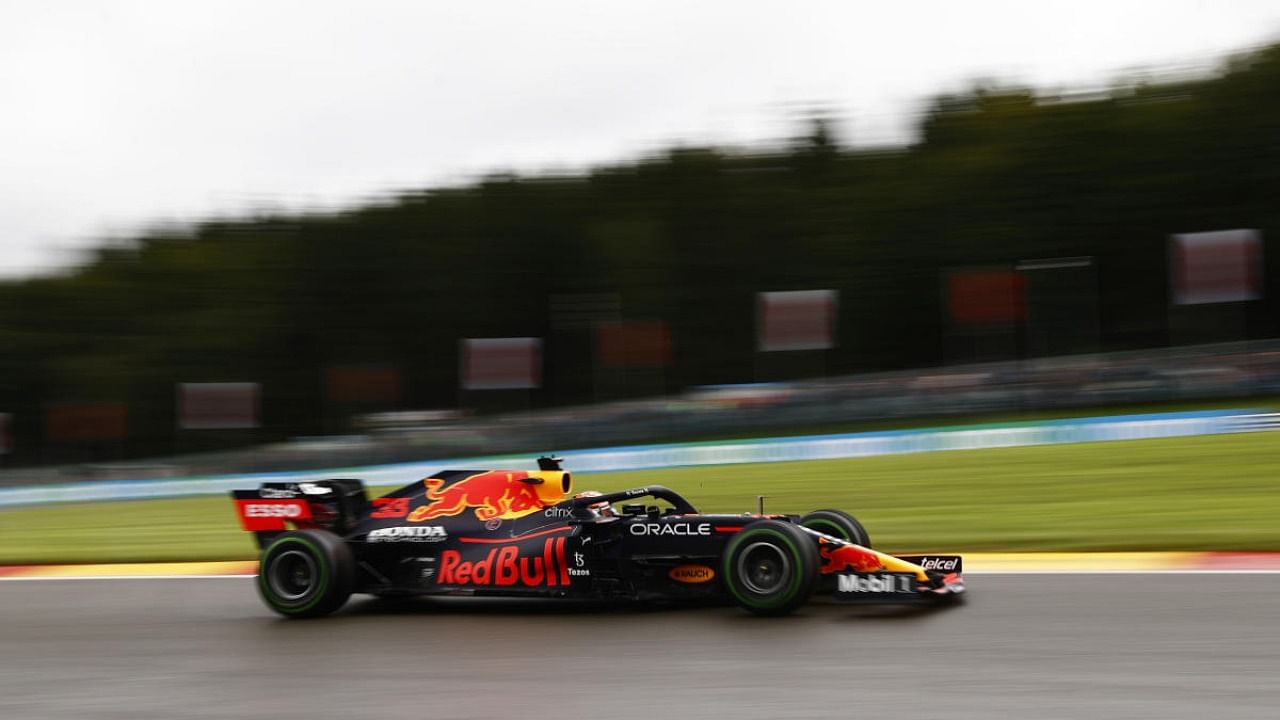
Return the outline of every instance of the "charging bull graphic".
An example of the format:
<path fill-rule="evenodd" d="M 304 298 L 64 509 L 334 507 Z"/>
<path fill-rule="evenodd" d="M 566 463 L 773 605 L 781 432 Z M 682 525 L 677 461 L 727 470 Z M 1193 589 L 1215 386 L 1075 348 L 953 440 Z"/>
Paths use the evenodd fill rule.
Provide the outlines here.
<path fill-rule="evenodd" d="M 565 498 L 571 486 L 569 473 L 561 471 L 491 471 L 471 475 L 446 486 L 446 480 L 432 477 L 424 481 L 427 487 L 426 498 L 430 502 L 414 509 L 407 519 L 412 522 L 420 522 L 440 517 L 455 516 L 471 508 L 480 521 L 518 518 L 557 504 Z"/>
<path fill-rule="evenodd" d="M 856 545 L 840 545 L 823 541 L 820 545 L 820 553 L 825 562 L 821 569 L 821 573 L 828 574 L 840 572 L 847 569 L 851 569 L 857 572 L 874 572 L 882 569 L 884 565 L 879 554 Z"/>
<path fill-rule="evenodd" d="M 821 574 L 834 574 L 849 570 L 860 573 L 890 572 L 915 574 L 919 581 L 925 582 L 929 579 L 923 568 L 911 562 L 856 545 L 820 540 L 819 551 L 824 563 L 820 569 Z"/>

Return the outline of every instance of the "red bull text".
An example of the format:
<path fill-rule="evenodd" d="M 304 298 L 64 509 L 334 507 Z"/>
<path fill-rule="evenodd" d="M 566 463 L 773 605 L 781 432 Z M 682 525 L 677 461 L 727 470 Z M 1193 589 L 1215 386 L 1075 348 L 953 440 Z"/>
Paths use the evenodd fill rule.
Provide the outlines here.
<path fill-rule="evenodd" d="M 566 538 L 546 538 L 540 549 L 530 554 L 513 544 L 491 549 L 483 559 L 472 561 L 463 561 L 461 552 L 454 550 L 445 550 L 442 554 L 436 581 L 440 585 L 509 587 L 514 586 L 537 587 L 570 586 L 570 573 L 566 563 L 565 545 Z"/>

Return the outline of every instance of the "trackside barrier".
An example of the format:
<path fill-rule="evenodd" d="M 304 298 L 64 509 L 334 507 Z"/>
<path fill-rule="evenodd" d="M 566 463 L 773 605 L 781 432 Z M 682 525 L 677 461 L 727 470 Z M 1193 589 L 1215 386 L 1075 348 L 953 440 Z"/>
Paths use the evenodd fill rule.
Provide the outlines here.
<path fill-rule="evenodd" d="M 997 426 L 975 426 L 777 438 L 719 442 L 637 446 L 559 452 L 574 473 L 592 473 L 708 465 L 821 460 L 929 452 L 1210 435 L 1280 429 L 1280 415 L 1245 409 L 1068 419 Z M 528 455 L 506 455 L 327 470 L 152 480 L 104 481 L 0 488 L 0 507 L 54 503 L 215 495 L 238 489 L 256 487 L 261 481 L 298 482 L 334 477 L 359 477 L 371 486 L 402 485 L 446 468 L 521 467 L 532 461 Z"/>

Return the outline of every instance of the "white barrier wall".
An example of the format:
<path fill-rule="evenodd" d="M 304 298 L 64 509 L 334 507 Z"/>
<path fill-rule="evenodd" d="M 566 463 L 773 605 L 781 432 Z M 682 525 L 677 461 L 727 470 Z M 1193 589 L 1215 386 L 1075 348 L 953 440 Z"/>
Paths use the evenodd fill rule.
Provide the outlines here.
<path fill-rule="evenodd" d="M 567 467 L 578 474 L 691 466 L 834 459 L 910 453 L 1222 434 L 1280 429 L 1280 415 L 1241 410 L 1068 419 L 1010 426 L 912 430 L 701 443 L 637 446 L 559 452 Z M 445 469 L 480 469 L 533 466 L 532 456 L 494 456 L 317 471 L 153 480 L 100 481 L 0 489 L 0 507 L 69 502 L 214 495 L 257 486 L 261 481 L 287 482 L 351 476 L 373 486 L 403 485 Z"/>

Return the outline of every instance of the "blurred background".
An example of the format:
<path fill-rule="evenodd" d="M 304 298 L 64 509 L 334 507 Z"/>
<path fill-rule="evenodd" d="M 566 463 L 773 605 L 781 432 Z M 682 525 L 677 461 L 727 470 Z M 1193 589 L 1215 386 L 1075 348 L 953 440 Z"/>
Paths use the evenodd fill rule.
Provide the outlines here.
<path fill-rule="evenodd" d="M 290 28 L 284 6 L 181 10 L 72 4 L 59 9 L 12 8 L 3 84 L 14 101 L 1 124 L 14 159 L 4 175 L 13 202 L 0 217 L 7 277 L 0 285 L 0 484 L 341 466 L 654 441 L 855 428 L 941 418 L 1086 413 L 1092 408 L 1183 406 L 1280 395 L 1280 259 L 1265 246 L 1280 230 L 1280 45 L 1270 45 L 1280 16 L 1264 3 L 1209 11 L 1198 3 L 1175 4 L 1159 19 L 1124 7 L 1075 19 L 1074 5 L 981 4 L 924 18 L 822 4 L 816 16 L 773 7 L 702 12 L 658 3 L 644 15 L 557 2 L 536 19 L 487 3 L 466 14 L 380 3 L 376 12 L 309 13 Z"/>
<path fill-rule="evenodd" d="M 1274 718 L 1277 533 L 1280 410 L 1280 2 L 1273 0 L 686 1 L 331 0 L 0 2 L 0 718 L 405 717 L 652 717 L 656 701 L 704 717 L 828 717 L 881 708 L 961 718 L 1022 717 Z M 753 622 L 735 609 L 606 611 L 358 600 L 323 626 L 275 620 L 249 587 L 261 548 L 240 526 L 228 489 L 320 477 L 360 478 L 375 494 L 450 467 L 527 467 L 541 454 L 562 453 L 579 489 L 676 488 L 703 511 L 793 513 L 836 507 L 857 514 L 882 552 L 964 553 L 973 601 L 938 615 L 814 604 L 793 622 Z"/>

